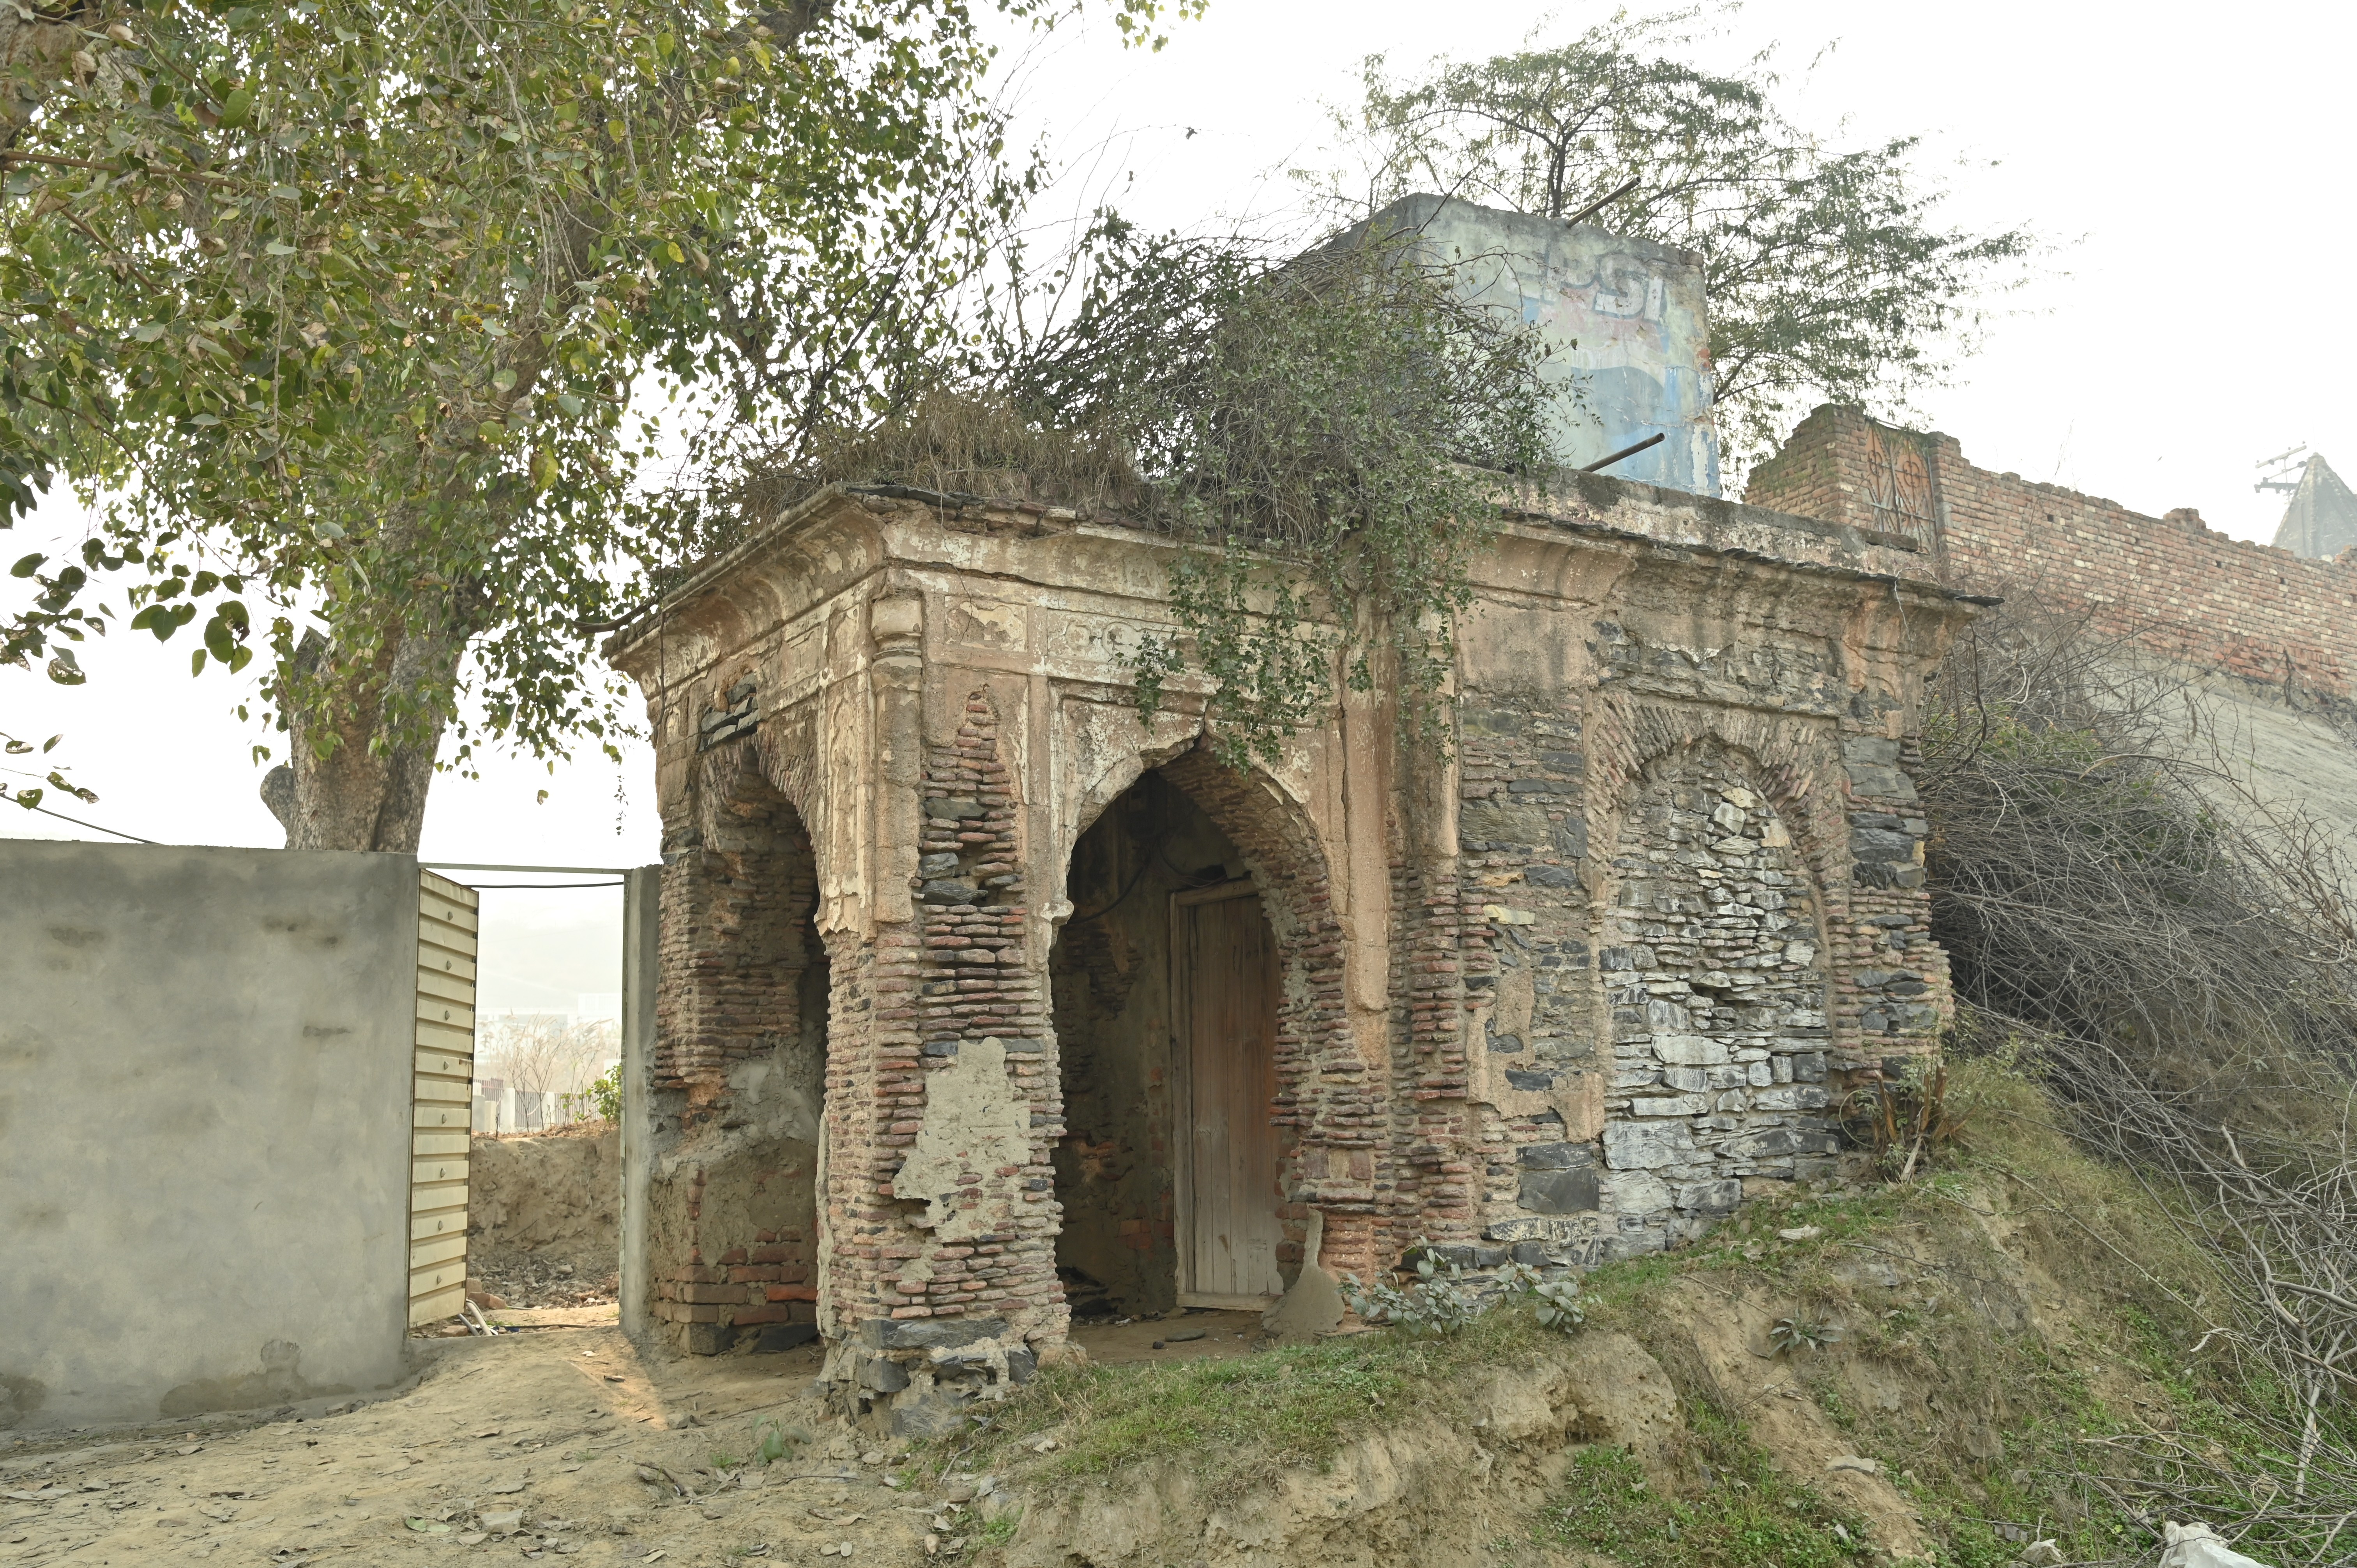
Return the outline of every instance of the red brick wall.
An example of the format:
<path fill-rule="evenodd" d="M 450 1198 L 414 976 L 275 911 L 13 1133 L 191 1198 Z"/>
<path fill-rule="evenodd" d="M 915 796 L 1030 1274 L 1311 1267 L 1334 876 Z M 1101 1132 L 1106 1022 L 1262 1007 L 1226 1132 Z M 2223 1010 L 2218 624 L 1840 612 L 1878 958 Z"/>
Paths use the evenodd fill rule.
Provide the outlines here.
<path fill-rule="evenodd" d="M 707 759 L 701 819 L 689 834 L 695 842 L 667 854 L 661 891 L 662 960 L 651 1086 L 660 1093 L 678 1095 L 679 1152 L 693 1157 L 703 1140 L 735 1122 L 731 1069 L 802 1036 L 803 972 L 823 956 L 814 949 L 815 864 L 809 838 L 790 804 L 746 769 L 742 742 Z M 762 1139 L 750 1154 L 711 1167 L 691 1157 L 679 1167 L 683 1190 L 664 1194 L 651 1259 L 653 1316 L 683 1333 L 721 1333 L 814 1318 L 816 1233 L 809 1145 Z"/>
<path fill-rule="evenodd" d="M 1753 504 L 1866 529 L 1889 529 L 1889 509 L 1877 506 L 1874 448 L 1902 452 L 1910 443 L 1929 469 L 1942 575 L 1952 585 L 1997 595 L 2034 596 L 2052 605 L 2086 608 L 2100 630 L 2133 638 L 2152 650 L 2254 680 L 2347 698 L 2357 682 L 2357 551 L 2330 562 L 2306 560 L 2270 546 L 2233 540 L 2209 530 L 2190 510 L 2154 520 L 2106 499 L 1974 467 L 1953 437 L 1879 427 L 1855 410 L 1825 406 L 1805 420 L 1776 457 L 1754 470 L 1744 499 Z"/>
<path fill-rule="evenodd" d="M 981 1172 L 977 1191 L 1018 1179 L 1021 1197 L 1004 1225 L 958 1245 L 944 1245 L 904 1224 L 879 1251 L 872 1297 L 897 1319 L 981 1314 L 1041 1326 L 1060 1310 L 1061 1292 L 1054 1273 L 1051 1147 L 1061 1133 L 1061 1107 L 1045 1064 L 1050 1029 L 1044 978 L 1027 964 L 1028 894 L 1019 857 L 1017 805 L 1010 771 L 998 756 L 998 724 L 984 692 L 970 695 L 959 730 L 931 743 L 925 778 L 923 856 L 956 856 L 954 867 L 929 859 L 920 910 L 922 949 L 893 964 L 908 983 L 880 1013 L 875 1044 L 877 1194 L 884 1197 L 923 1120 L 928 1070 L 946 1069 L 963 1043 L 998 1038 L 1016 1092 L 1029 1107 L 1032 1133 L 1028 1162 L 1021 1173 Z M 902 1272 L 920 1258 L 928 1267 Z"/>

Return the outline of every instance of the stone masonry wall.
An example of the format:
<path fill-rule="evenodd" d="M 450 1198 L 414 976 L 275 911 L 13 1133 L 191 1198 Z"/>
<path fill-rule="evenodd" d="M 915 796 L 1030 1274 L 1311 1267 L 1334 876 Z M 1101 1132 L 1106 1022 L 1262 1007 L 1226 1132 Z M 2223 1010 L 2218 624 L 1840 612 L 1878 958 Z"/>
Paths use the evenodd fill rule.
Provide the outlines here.
<path fill-rule="evenodd" d="M 2247 679 L 2343 699 L 2357 692 L 2357 552 L 2322 562 L 2215 533 L 2190 510 L 2151 519 L 2109 500 L 1973 466 L 1953 437 L 1880 427 L 1858 411 L 1827 405 L 1811 413 L 1774 458 L 1752 470 L 1747 501 L 1831 522 L 1890 531 L 1906 511 L 1929 509 L 1935 526 L 1928 532 L 1947 582 L 1979 592 L 2032 594 L 2059 607 L 2087 608 L 2099 629 L 2135 637 L 2153 651 Z M 1890 456 L 1920 462 L 1921 480 L 1892 485 Z"/>
<path fill-rule="evenodd" d="M 1458 839 L 1466 1008 L 1479 1036 L 1475 1116 L 1483 1223 L 1464 1261 L 1577 1262 L 1653 1250 L 1691 1238 L 1741 1200 L 1747 1182 L 1811 1176 L 1836 1147 L 1832 1118 L 1846 1084 L 1931 1049 L 1946 1020 L 1946 961 L 1931 940 L 1911 743 L 1889 737 L 1891 694 L 1853 685 L 1838 647 L 1766 624 L 1715 638 L 1707 700 L 1695 700 L 1682 623 L 1641 608 L 1619 622 L 1596 622 L 1593 647 L 1612 671 L 1599 689 L 1559 691 L 1508 667 L 1459 702 Z M 1659 597 L 1673 602 L 1686 590 L 1664 581 Z"/>
<path fill-rule="evenodd" d="M 1794 853 L 1792 832 L 1752 782 L 1751 768 L 1720 746 L 1705 746 L 1659 760 L 1648 769 L 1613 845 L 1599 960 L 1610 1016 L 1613 1060 L 1604 1140 L 1616 1252 L 1643 1252 L 1692 1238 L 1740 1205 L 1746 1177 L 1792 1178 L 1823 1171 L 1837 1144 L 1828 1119 L 1826 991 L 1818 900 Z"/>
<path fill-rule="evenodd" d="M 1459 876 L 1469 939 L 1464 944 L 1465 981 L 1488 1069 L 1491 1112 L 1480 1127 L 1486 1240 L 1523 1247 L 1522 1261 L 1582 1260 L 1595 1256 L 1600 1204 L 1599 1155 L 1591 1106 L 1602 1086 L 1598 1038 L 1581 707 L 1524 692 L 1485 693 L 1459 706 Z"/>

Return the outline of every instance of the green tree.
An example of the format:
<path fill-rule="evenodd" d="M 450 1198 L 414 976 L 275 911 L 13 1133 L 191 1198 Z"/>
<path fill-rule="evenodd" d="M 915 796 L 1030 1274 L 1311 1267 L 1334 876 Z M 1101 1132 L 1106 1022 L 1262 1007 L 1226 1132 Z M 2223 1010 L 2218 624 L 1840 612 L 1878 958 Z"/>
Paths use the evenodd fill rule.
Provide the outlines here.
<path fill-rule="evenodd" d="M 670 513 L 645 487 L 659 428 L 630 411 L 631 390 L 655 371 L 728 427 L 759 430 L 871 419 L 948 338 L 950 294 L 986 253 L 1029 186 L 983 89 L 993 51 L 962 0 L 301 0 L 281 6 L 201 0 L 51 0 L 0 13 L 0 522 L 12 521 L 61 475 L 99 511 L 79 559 L 16 561 L 34 597 L 0 626 L 0 660 L 81 681 L 72 644 L 120 623 L 167 639 L 196 621 L 194 668 L 272 661 L 262 689 L 288 755 L 264 789 L 295 847 L 414 849 L 438 749 L 454 725 L 458 767 L 481 738 L 459 716 L 468 693 L 506 744 L 556 756 L 584 733 L 610 744 L 620 695 L 588 648 L 674 549 Z M 1111 0 L 1124 34 L 1146 38 L 1160 0 Z M 123 620 L 96 594 L 107 573 L 127 574 Z M 998 0 L 997 12 L 1051 21 L 1051 0 Z"/>
<path fill-rule="evenodd" d="M 1824 398 L 1895 410 L 1912 390 L 1940 380 L 1986 315 L 1984 302 L 2035 249 L 2026 231 L 1974 233 L 1940 221 L 1943 192 L 1921 175 L 1913 136 L 1839 151 L 1791 123 L 1772 102 L 1778 81 L 1761 59 L 1737 74 L 1715 74 L 1675 59 L 1699 10 L 1643 19 L 1619 13 L 1567 43 L 1468 63 L 1437 62 L 1415 80 L 1394 79 L 1381 55 L 1365 61 L 1363 103 L 1335 121 L 1356 169 L 1308 176 L 1341 211 L 1362 213 L 1423 190 L 1560 220 L 1574 217 L 1634 181 L 1597 220 L 1611 229 L 1699 252 L 1704 261 L 1720 431 L 1736 460 L 1765 454 L 1809 405 Z"/>

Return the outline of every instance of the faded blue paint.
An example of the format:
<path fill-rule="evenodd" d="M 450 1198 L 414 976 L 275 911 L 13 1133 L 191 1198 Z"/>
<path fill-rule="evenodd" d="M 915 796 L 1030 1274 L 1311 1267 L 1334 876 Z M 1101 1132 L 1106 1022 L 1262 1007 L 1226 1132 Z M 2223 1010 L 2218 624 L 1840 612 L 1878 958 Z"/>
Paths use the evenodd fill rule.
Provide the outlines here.
<path fill-rule="evenodd" d="M 1426 250 L 1458 268 L 1466 298 L 1492 306 L 1535 328 L 1547 355 L 1542 375 L 1561 392 L 1552 434 L 1556 457 L 1568 467 L 1583 467 L 1659 432 L 1664 443 L 1607 469 L 1612 476 L 1714 497 L 1720 487 L 1701 259 L 1695 254 L 1587 225 L 1570 226 L 1531 215 L 1494 210 L 1437 196 L 1412 196 L 1394 203 L 1335 242 L 1353 243 L 1370 231 L 1415 231 Z"/>

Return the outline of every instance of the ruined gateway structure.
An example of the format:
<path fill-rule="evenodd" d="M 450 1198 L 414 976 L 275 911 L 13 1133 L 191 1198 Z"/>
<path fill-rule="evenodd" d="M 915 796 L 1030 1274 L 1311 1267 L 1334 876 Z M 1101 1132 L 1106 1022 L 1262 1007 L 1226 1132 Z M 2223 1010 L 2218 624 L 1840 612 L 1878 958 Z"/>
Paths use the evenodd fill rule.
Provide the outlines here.
<path fill-rule="evenodd" d="M 1912 766 L 1923 681 L 1976 601 L 1932 579 L 1922 546 L 1907 537 L 1589 476 L 1509 517 L 1459 628 L 1451 756 L 1422 741 L 1379 694 L 1348 696 L 1272 770 L 1229 771 L 1204 747 L 1200 693 L 1174 689 L 1152 723 L 1141 719 L 1125 656 L 1142 629 L 1168 630 L 1166 537 L 1039 504 L 830 488 L 762 526 L 609 644 L 650 702 L 664 830 L 657 1044 L 638 1087 L 648 1196 L 641 1289 L 674 1345 L 709 1353 L 746 1334 L 829 1342 L 826 1377 L 846 1404 L 911 1431 L 1023 1380 L 1082 1311 L 1267 1304 L 1305 1265 L 1370 1277 L 1426 1240 L 1474 1264 L 1567 1264 L 1659 1249 L 1701 1233 L 1753 1190 L 1827 1169 L 1844 1087 L 1932 1044 L 1949 1008 L 1944 961 L 1929 938 Z"/>

